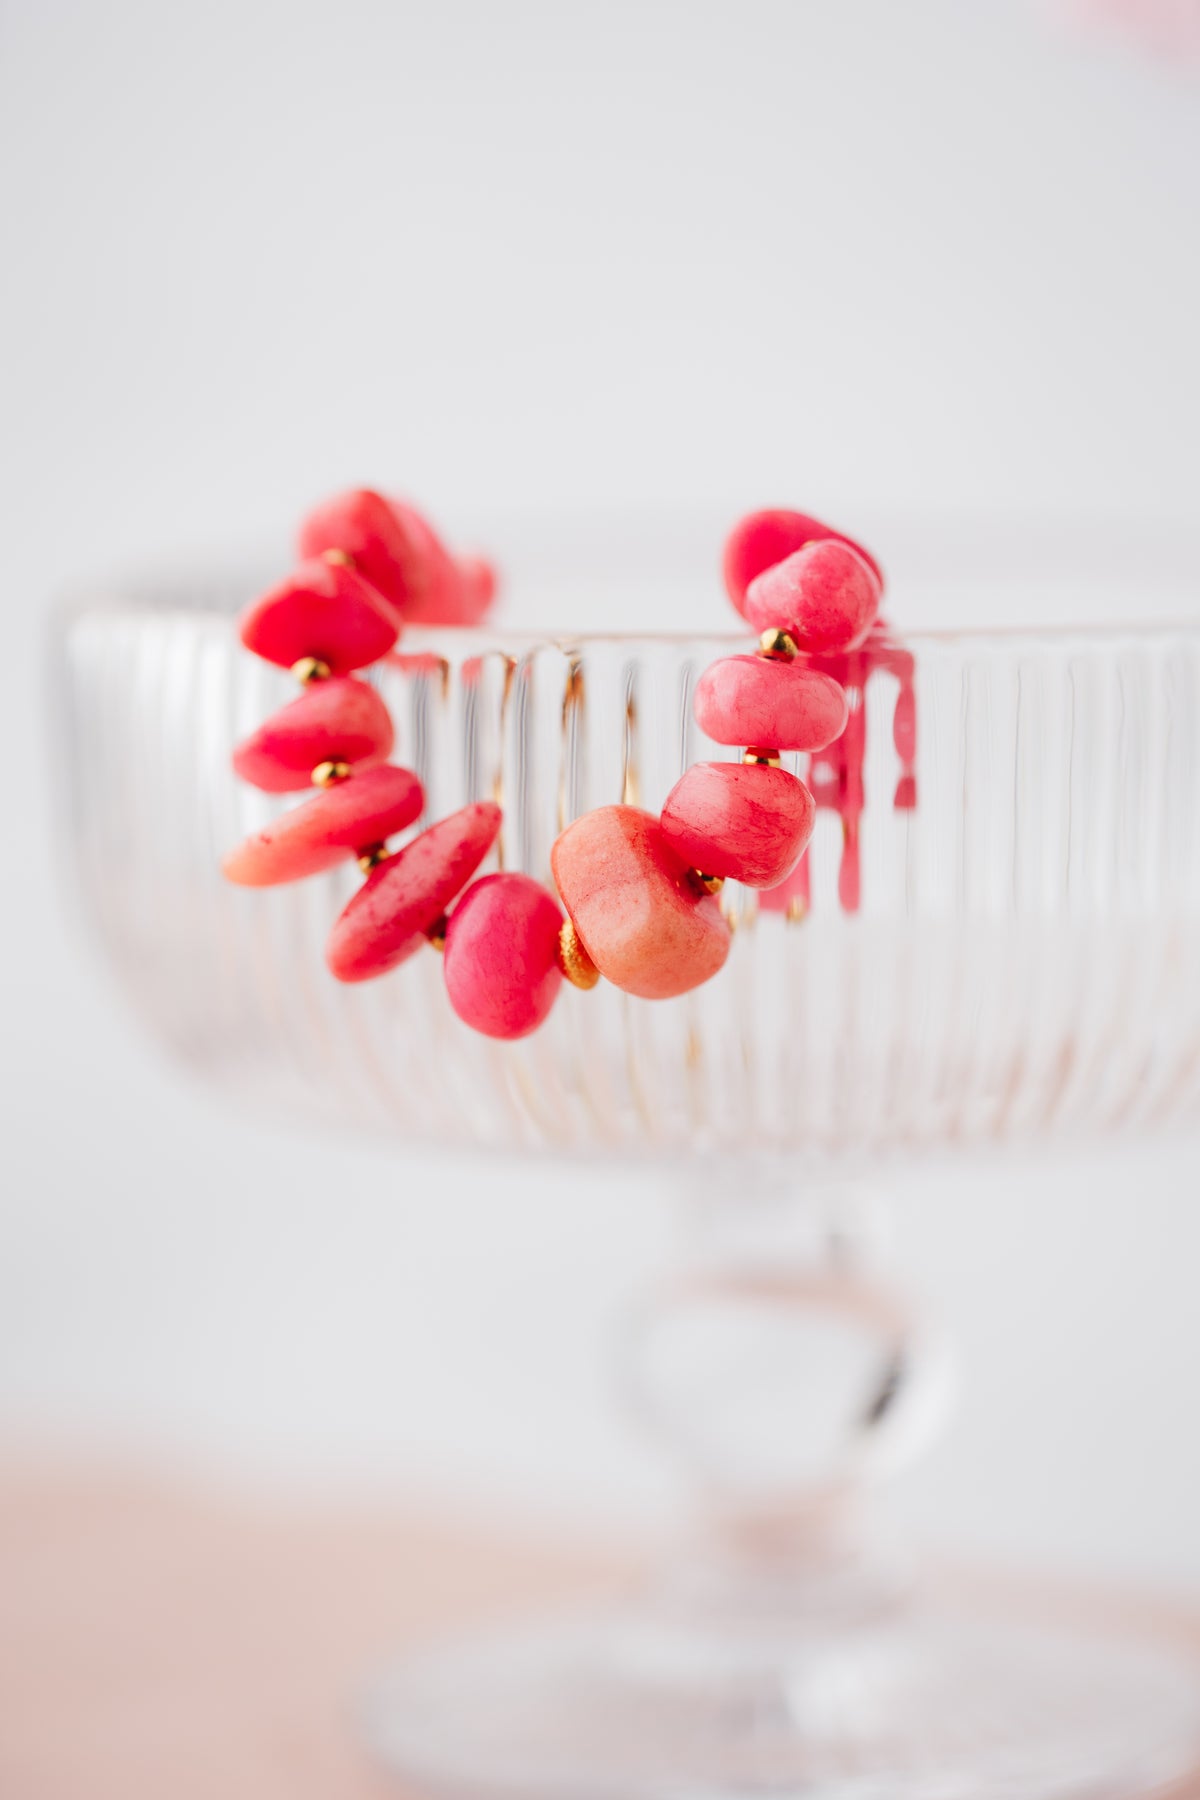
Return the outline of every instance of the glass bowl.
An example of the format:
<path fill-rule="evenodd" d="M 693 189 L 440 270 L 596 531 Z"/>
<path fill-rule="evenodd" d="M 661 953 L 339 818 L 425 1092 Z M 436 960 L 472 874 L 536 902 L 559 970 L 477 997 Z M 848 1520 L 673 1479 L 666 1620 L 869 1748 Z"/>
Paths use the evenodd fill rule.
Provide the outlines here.
<path fill-rule="evenodd" d="M 735 934 L 727 968 L 698 992 L 665 1004 L 566 989 L 544 1030 L 512 1046 L 477 1038 L 451 1015 L 432 950 L 378 983 L 344 988 L 324 972 L 322 941 L 357 878 L 354 869 L 267 893 L 225 885 L 219 857 L 281 806 L 232 778 L 230 747 L 294 690 L 238 648 L 229 617 L 254 584 L 160 583 L 90 599 L 63 612 L 56 646 L 65 791 L 78 894 L 126 991 L 158 1039 L 239 1104 L 291 1120 L 333 1120 L 458 1147 L 653 1160 L 684 1196 L 688 1247 L 630 1325 L 623 1379 L 637 1409 L 693 1474 L 703 1523 L 668 1571 L 622 1608 L 434 1652 L 378 1685 L 370 1730 L 389 1763 L 433 1792 L 606 1800 L 709 1800 L 768 1794 L 845 1800 L 1118 1796 L 1178 1775 L 1200 1757 L 1200 1678 L 1184 1661 L 1150 1645 L 921 1586 L 859 1526 L 862 1491 L 921 1445 L 943 1412 L 947 1369 L 932 1336 L 879 1275 L 856 1178 L 901 1152 L 1185 1121 L 1200 1110 L 1200 629 L 1192 625 L 909 634 L 851 687 L 865 801 L 860 814 L 827 779 L 805 883 L 774 910 L 732 883 L 721 897 Z M 707 663 L 745 638 L 483 632 L 412 633 L 375 678 L 398 725 L 397 755 L 426 783 L 430 819 L 481 797 L 501 800 L 506 818 L 493 863 L 547 880 L 554 837 L 578 813 L 614 800 L 655 808 L 689 762 L 715 754 L 692 722 L 691 689 Z M 916 709 L 916 749 L 893 724 L 908 657 Z"/>

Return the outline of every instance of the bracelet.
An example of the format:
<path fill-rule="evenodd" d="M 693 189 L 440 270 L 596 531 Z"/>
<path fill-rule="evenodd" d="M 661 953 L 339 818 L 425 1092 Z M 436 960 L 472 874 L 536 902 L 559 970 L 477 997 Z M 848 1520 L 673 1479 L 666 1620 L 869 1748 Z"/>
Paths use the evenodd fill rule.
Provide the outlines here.
<path fill-rule="evenodd" d="M 857 834 L 864 801 L 865 681 L 874 667 L 887 667 L 899 680 L 892 735 L 902 768 L 893 803 L 899 811 L 915 807 L 916 722 L 912 656 L 887 638 L 878 620 L 884 574 L 866 548 L 808 515 L 782 509 L 756 512 L 737 524 L 725 546 L 723 573 L 729 599 L 760 638 L 754 653 L 722 657 L 701 676 L 694 693 L 695 721 L 715 744 L 742 748 L 741 761 L 698 761 L 674 785 L 658 816 L 626 804 L 604 805 L 570 823 L 552 847 L 551 864 L 557 895 L 523 872 L 477 875 L 501 828 L 501 807 L 489 801 L 470 804 L 392 849 L 389 841 L 420 819 L 425 797 L 417 775 L 390 762 L 395 730 L 382 696 L 357 673 L 393 653 L 404 621 L 453 626 L 479 624 L 495 597 L 496 576 L 483 558 L 454 556 L 414 507 L 357 489 L 314 509 L 300 527 L 298 568 L 242 614 L 238 633 L 249 651 L 291 672 L 304 690 L 233 751 L 237 776 L 269 793 L 321 790 L 234 849 L 221 865 L 228 880 L 254 888 L 298 880 L 355 857 L 366 879 L 332 926 L 325 960 L 343 983 L 372 979 L 400 965 L 426 942 L 443 952 L 446 991 L 458 1017 L 493 1039 L 525 1037 L 546 1019 L 565 980 L 583 990 L 603 979 L 641 999 L 673 998 L 709 980 L 727 961 L 732 931 L 716 897 L 727 879 L 758 888 L 764 908 L 803 918 L 809 901 L 808 847 L 818 806 L 835 807 L 842 821 L 839 903 L 854 912 L 861 898 Z M 809 783 L 780 765 L 790 751 L 809 756 Z"/>

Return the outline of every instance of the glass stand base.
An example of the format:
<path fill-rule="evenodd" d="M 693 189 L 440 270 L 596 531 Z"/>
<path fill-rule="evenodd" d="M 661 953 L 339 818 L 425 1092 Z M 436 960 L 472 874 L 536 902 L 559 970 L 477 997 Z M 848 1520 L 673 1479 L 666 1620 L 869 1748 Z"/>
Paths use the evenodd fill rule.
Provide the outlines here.
<path fill-rule="evenodd" d="M 1131 1800 L 1200 1768 L 1200 1666 L 1142 1642 L 1004 1614 L 907 1603 L 871 1620 L 831 1630 L 829 1621 L 704 1621 L 631 1608 L 494 1635 L 410 1660 L 377 1688 L 369 1721 L 374 1744 L 387 1765 L 419 1791 L 434 1795 L 510 1800 L 747 1800 L 747 1796 L 839 1800 Z"/>

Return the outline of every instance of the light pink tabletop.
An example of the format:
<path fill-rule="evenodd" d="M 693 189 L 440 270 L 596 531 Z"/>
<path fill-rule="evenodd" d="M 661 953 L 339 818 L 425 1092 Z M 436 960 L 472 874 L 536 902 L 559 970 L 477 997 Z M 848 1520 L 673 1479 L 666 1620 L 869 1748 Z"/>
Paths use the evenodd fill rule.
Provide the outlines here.
<path fill-rule="evenodd" d="M 363 1677 L 404 1647 L 466 1622 L 610 1587 L 629 1574 L 629 1559 L 409 1514 L 246 1503 L 146 1477 L 10 1467 L 0 1470 L 0 1797 L 16 1800 L 397 1800 L 397 1788 L 374 1771 L 356 1736 L 353 1703 Z M 1195 1644 L 1200 1678 L 1200 1618 L 1156 1620 L 1155 1628 Z M 1147 1624 L 1140 1608 L 1120 1615 Z"/>

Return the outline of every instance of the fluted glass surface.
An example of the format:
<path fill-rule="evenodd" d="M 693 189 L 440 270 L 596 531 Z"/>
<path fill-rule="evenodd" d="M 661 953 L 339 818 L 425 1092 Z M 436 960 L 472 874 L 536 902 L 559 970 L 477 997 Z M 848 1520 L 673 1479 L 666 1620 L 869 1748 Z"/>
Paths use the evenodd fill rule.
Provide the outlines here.
<path fill-rule="evenodd" d="M 234 588 L 114 598 L 67 614 L 59 633 L 73 846 L 82 898 L 139 1009 L 186 1060 L 243 1099 L 380 1124 L 412 1135 L 494 1145 L 545 1143 L 588 1150 L 765 1147 L 841 1152 L 1168 1119 L 1195 1111 L 1200 1094 L 1200 631 L 1189 629 L 905 637 L 916 663 L 917 808 L 895 811 L 894 676 L 879 669 L 867 681 L 861 910 L 848 916 L 837 900 L 843 826 L 836 812 L 821 811 L 812 847 L 812 907 L 802 920 L 760 911 L 754 894 L 729 883 L 722 899 L 736 932 L 727 969 L 699 992 L 665 1004 L 635 1001 L 610 988 L 564 994 L 547 1026 L 527 1042 L 502 1047 L 473 1035 L 450 1014 L 436 954 L 423 955 L 379 982 L 346 989 L 325 973 L 322 947 L 330 923 L 359 878 L 355 869 L 269 892 L 233 889 L 218 874 L 221 854 L 281 806 L 233 779 L 231 746 L 295 690 L 286 677 L 240 650 L 228 614 L 244 593 Z M 400 659 L 373 672 L 398 724 L 396 759 L 415 767 L 428 789 L 427 821 L 483 796 L 504 802 L 498 864 L 548 879 L 550 846 L 566 822 L 591 807 L 622 799 L 654 809 L 693 759 L 731 754 L 704 741 L 691 718 L 691 690 L 708 661 L 745 640 L 584 637 L 559 641 L 484 633 L 409 634 Z"/>
<path fill-rule="evenodd" d="M 916 703 L 915 807 L 894 713 L 906 657 L 884 656 L 852 697 L 851 741 L 865 740 L 857 880 L 844 879 L 856 850 L 857 785 L 817 773 L 819 812 L 805 905 L 777 911 L 730 883 L 721 896 L 735 933 L 727 968 L 697 993 L 663 1004 L 565 988 L 547 1026 L 525 1042 L 502 1046 L 471 1033 L 451 1014 L 432 949 L 378 982 L 341 987 L 323 967 L 327 929 L 360 878 L 355 867 L 283 889 L 244 891 L 222 881 L 220 856 L 286 805 L 233 779 L 231 747 L 295 691 L 288 678 L 241 651 L 231 623 L 252 582 L 87 602 L 60 617 L 57 671 L 75 883 L 127 990 L 160 1038 L 245 1105 L 466 1145 L 737 1155 L 708 1181 L 684 1181 L 697 1233 L 685 1264 L 650 1295 L 627 1347 L 626 1387 L 707 1498 L 707 1546 L 626 1607 L 420 1657 L 380 1687 L 371 1718 L 376 1745 L 407 1781 L 433 1793 L 642 1800 L 802 1793 L 832 1800 L 973 1793 L 983 1800 L 1114 1800 L 1192 1768 L 1200 1741 L 1194 1671 L 1152 1647 L 909 1588 L 856 1532 L 858 1490 L 926 1437 L 945 1397 L 929 1338 L 879 1280 L 841 1187 L 796 1178 L 789 1151 L 851 1157 L 912 1146 L 1162 1122 L 1196 1113 L 1200 1094 L 1200 628 L 905 636 Z M 547 880 L 554 837 L 578 813 L 617 800 L 656 809 L 688 763 L 714 753 L 692 722 L 692 688 L 707 662 L 747 640 L 444 633 L 406 635 L 401 656 L 372 672 L 397 722 L 397 757 L 421 774 L 432 820 L 480 797 L 504 803 L 498 862 Z"/>

